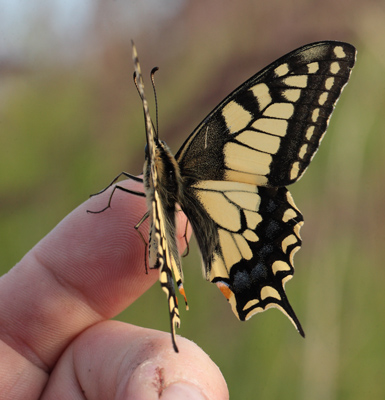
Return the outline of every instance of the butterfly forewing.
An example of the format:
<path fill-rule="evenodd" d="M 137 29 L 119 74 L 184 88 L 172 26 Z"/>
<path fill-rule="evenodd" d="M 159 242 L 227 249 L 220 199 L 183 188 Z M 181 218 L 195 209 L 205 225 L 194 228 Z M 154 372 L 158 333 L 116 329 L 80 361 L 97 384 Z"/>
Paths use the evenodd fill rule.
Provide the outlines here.
<path fill-rule="evenodd" d="M 355 48 L 349 44 L 337 42 L 321 42 L 305 46 L 282 57 L 248 80 L 232 93 L 209 114 L 187 140 L 176 155 L 183 176 L 201 180 L 225 180 L 246 182 L 262 186 L 284 186 L 294 182 L 304 173 L 318 147 L 327 127 L 329 118 L 345 84 L 348 80 L 355 61 Z"/>
<path fill-rule="evenodd" d="M 330 116 L 345 84 L 348 80 L 355 61 L 355 48 L 349 44 L 337 42 L 321 42 L 305 46 L 282 57 L 248 80 L 232 93 L 210 113 L 186 141 L 176 156 L 184 182 L 184 200 L 181 204 L 194 229 L 201 252 L 206 278 L 216 284 L 229 301 L 235 314 L 242 320 L 249 319 L 253 314 L 276 306 L 289 317 L 303 336 L 303 330 L 288 301 L 284 291 L 284 285 L 294 274 L 293 257 L 301 246 L 300 229 L 303 223 L 302 215 L 295 205 L 290 194 L 284 186 L 293 183 L 301 177 L 315 153 L 326 130 Z"/>

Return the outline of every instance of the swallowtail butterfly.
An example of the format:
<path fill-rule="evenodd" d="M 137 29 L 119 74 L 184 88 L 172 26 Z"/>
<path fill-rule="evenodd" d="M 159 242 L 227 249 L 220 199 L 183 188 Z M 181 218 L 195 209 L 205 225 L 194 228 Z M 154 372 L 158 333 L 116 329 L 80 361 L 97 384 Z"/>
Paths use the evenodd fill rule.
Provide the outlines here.
<path fill-rule="evenodd" d="M 278 308 L 289 318 L 303 337 L 305 333 L 285 294 L 284 285 L 294 274 L 293 259 L 301 244 L 300 229 L 303 224 L 303 217 L 286 187 L 301 178 L 317 150 L 328 125 L 329 119 L 354 66 L 356 51 L 352 45 L 342 42 L 324 41 L 306 45 L 285 55 L 250 78 L 224 99 L 199 125 L 187 139 L 174 157 L 166 143 L 160 140 L 151 120 L 136 49 L 133 44 L 133 56 L 135 68 L 135 82 L 143 104 L 147 139 L 143 180 L 126 173 L 120 174 L 111 184 L 123 175 L 144 183 L 145 193 L 130 191 L 117 185 L 113 188 L 147 197 L 148 211 L 142 219 L 150 218 L 149 261 L 150 267 L 159 269 L 160 284 L 167 296 L 171 323 L 172 342 L 176 352 L 175 327 L 179 327 L 180 321 L 174 282 L 185 299 L 182 268 L 175 235 L 175 221 L 176 205 L 180 206 L 191 224 L 199 246 L 205 278 L 216 284 L 230 304 L 233 311 L 240 320 L 247 320 L 253 315 L 272 307 Z"/>

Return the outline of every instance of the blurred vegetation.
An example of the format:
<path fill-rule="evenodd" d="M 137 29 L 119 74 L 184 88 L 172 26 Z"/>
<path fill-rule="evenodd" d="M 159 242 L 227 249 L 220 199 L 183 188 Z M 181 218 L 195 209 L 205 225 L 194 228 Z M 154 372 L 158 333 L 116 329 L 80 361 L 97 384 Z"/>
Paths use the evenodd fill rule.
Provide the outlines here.
<path fill-rule="evenodd" d="M 68 213 L 91 194 L 103 187 L 121 170 L 139 174 L 143 164 L 144 130 L 141 106 L 131 79 L 130 39 L 134 34 L 145 75 L 155 64 L 161 68 L 156 77 L 160 111 L 160 134 L 175 151 L 200 120 L 231 90 L 268 63 L 294 48 L 312 41 L 327 39 L 346 40 L 358 47 L 358 59 L 351 80 L 338 104 L 320 151 L 302 180 L 290 189 L 307 222 L 302 231 L 303 247 L 296 257 L 296 276 L 287 286 L 288 296 L 307 334 L 305 341 L 296 332 L 286 318 L 277 311 L 268 311 L 243 324 L 237 321 L 219 291 L 212 285 L 202 280 L 197 250 L 183 261 L 190 312 L 182 312 L 182 327 L 178 332 L 199 344 L 222 369 L 233 399 L 385 399 L 383 372 L 385 356 L 384 282 L 385 234 L 384 224 L 385 118 L 385 55 L 384 34 L 385 8 L 381 2 L 314 2 L 310 1 L 225 3 L 210 0 L 185 3 L 177 15 L 159 20 L 152 14 L 142 19 L 143 29 L 112 25 L 113 16 L 128 5 L 116 2 L 109 8 L 103 3 L 88 34 L 78 40 L 91 47 L 81 57 L 68 63 L 55 62 L 55 53 L 29 63 L 0 64 L 0 168 L 2 172 L 0 179 L 0 272 L 5 273 Z M 169 324 L 164 295 L 157 285 L 117 318 L 152 328 L 168 330 Z"/>

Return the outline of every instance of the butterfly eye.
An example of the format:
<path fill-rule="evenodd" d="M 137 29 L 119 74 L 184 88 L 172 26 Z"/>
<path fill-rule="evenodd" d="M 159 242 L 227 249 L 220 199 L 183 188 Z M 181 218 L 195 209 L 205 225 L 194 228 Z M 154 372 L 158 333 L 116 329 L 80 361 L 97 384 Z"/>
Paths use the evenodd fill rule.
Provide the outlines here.
<path fill-rule="evenodd" d="M 145 147 L 144 151 L 145 149 L 145 158 L 149 158 L 148 146 L 146 143 Z"/>

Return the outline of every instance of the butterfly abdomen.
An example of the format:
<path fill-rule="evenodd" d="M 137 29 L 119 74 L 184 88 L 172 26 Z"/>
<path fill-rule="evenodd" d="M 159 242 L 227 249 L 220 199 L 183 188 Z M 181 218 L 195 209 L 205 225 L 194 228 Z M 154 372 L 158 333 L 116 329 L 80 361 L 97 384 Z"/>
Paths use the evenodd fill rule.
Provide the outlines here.
<path fill-rule="evenodd" d="M 176 205 L 179 200 L 181 191 L 181 181 L 179 167 L 167 145 L 162 141 L 154 140 L 154 158 L 150 161 L 147 156 L 144 166 L 144 183 L 147 201 L 150 212 L 151 219 L 150 240 L 150 267 L 159 268 L 160 264 L 160 259 L 165 252 L 158 248 L 159 239 L 153 240 L 157 234 L 163 233 L 168 247 L 179 269 L 180 267 L 180 258 L 177 246 L 175 233 L 176 229 L 175 217 Z M 162 233 L 158 228 L 161 223 L 165 228 Z M 154 207 L 158 209 L 154 213 Z M 162 221 L 158 220 L 162 217 Z"/>

